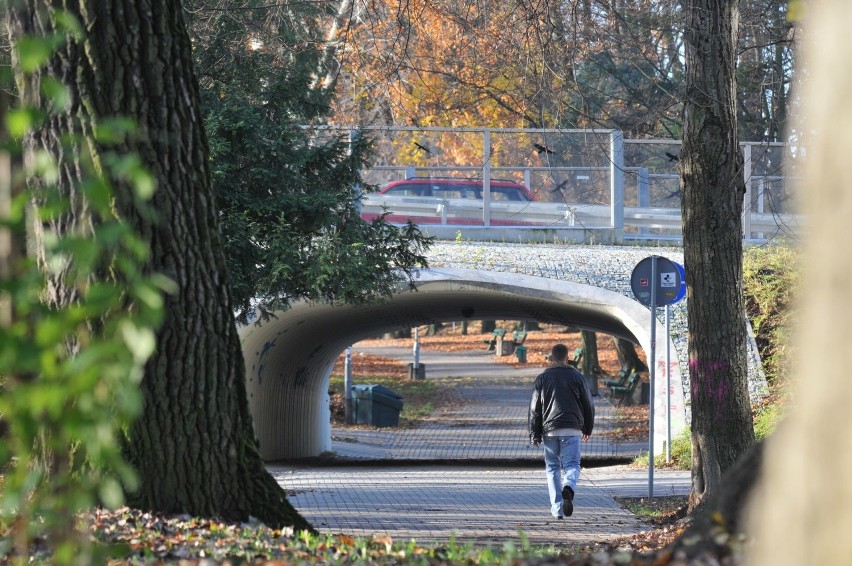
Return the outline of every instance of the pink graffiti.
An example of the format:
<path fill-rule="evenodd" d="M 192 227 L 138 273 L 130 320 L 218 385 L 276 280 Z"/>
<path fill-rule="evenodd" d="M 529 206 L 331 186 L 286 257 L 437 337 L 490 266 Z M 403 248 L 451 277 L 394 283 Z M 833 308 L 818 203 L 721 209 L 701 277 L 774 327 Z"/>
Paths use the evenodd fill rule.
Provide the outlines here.
<path fill-rule="evenodd" d="M 730 366 L 729 362 L 724 360 L 720 361 L 700 362 L 692 358 L 689 362 L 691 380 L 691 392 L 694 399 L 702 398 L 710 401 L 716 409 L 716 416 L 721 417 L 725 411 L 725 406 L 732 392 L 732 386 L 728 377 Z M 704 379 L 699 379 L 697 375 L 702 375 Z"/>

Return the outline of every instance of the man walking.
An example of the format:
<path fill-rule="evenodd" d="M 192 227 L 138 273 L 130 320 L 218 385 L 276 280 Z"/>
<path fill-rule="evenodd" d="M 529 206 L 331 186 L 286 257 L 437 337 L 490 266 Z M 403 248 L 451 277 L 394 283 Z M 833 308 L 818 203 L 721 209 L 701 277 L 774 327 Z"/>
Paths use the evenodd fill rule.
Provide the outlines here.
<path fill-rule="evenodd" d="M 573 515 L 573 499 L 580 470 L 580 440 L 588 441 L 594 425 L 594 409 L 584 376 L 567 362 L 568 348 L 563 344 L 557 344 L 552 348 L 550 366 L 535 379 L 529 411 L 529 429 L 531 443 L 537 447 L 543 443 L 545 464 L 552 515 L 558 519 Z"/>

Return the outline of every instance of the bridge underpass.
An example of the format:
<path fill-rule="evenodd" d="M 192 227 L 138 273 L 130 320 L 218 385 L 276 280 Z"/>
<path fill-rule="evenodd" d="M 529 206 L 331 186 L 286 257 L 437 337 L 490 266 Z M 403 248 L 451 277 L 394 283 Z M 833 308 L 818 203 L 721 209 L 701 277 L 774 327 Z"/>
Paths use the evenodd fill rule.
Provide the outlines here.
<path fill-rule="evenodd" d="M 498 319 L 521 320 L 570 325 L 627 339 L 650 353 L 649 310 L 623 294 L 599 287 L 555 279 L 511 273 L 447 268 L 422 270 L 412 290 L 406 286 L 385 302 L 361 307 L 314 304 L 299 304 L 265 323 L 243 327 L 241 333 L 247 368 L 247 390 L 262 457 L 268 461 L 316 457 L 333 450 L 328 395 L 328 381 L 335 360 L 347 346 L 390 330 L 440 322 Z M 670 365 L 672 437 L 685 427 L 682 381 L 679 364 L 675 361 Z M 666 410 L 665 379 L 657 379 L 655 398 L 655 452 L 659 451 L 665 438 Z M 658 323 L 656 362 L 658 368 L 664 369 L 664 326 Z"/>

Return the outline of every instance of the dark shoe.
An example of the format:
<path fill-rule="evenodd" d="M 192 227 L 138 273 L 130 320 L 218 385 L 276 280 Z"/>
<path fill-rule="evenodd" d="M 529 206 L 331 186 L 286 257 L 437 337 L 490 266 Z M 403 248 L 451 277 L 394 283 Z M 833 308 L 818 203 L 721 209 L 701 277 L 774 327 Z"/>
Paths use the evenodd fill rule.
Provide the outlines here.
<path fill-rule="evenodd" d="M 567 485 L 562 488 L 563 505 L 563 509 L 564 515 L 570 517 L 573 513 L 573 504 L 574 490 L 569 486 Z"/>

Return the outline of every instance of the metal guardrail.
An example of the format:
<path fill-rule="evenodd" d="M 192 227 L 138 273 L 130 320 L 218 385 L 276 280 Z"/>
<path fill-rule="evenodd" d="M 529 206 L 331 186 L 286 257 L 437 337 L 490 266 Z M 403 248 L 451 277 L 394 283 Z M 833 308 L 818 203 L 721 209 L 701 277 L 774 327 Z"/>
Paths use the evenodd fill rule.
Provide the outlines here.
<path fill-rule="evenodd" d="M 499 203 L 491 202 L 490 226 L 496 229 L 505 227 L 537 229 L 547 228 L 560 229 L 581 228 L 599 230 L 610 230 L 611 207 L 606 205 L 593 205 L 531 202 L 527 203 Z M 387 198 L 380 195 L 366 195 L 362 204 L 362 215 L 371 219 L 387 210 L 390 222 L 402 224 L 407 217 L 417 224 L 427 226 L 483 226 L 483 201 L 467 199 L 446 199 L 430 197 L 401 197 Z M 679 239 L 682 234 L 681 209 L 646 207 L 623 207 L 624 238 L 640 238 Z M 759 241 L 784 236 L 790 237 L 800 236 L 805 221 L 801 215 L 760 213 L 754 212 L 748 216 L 750 233 L 744 236 L 744 240 Z"/>
<path fill-rule="evenodd" d="M 622 131 L 609 129 L 538 129 L 514 128 L 384 126 L 305 126 L 317 140 L 348 135 L 351 139 L 366 132 L 373 140 L 376 154 L 364 177 L 366 183 L 377 184 L 413 176 L 449 175 L 480 179 L 486 188 L 494 177 L 508 177 L 524 184 L 538 195 L 535 202 L 519 209 L 492 200 L 489 190 L 484 190 L 481 202 L 389 202 L 390 210 L 403 218 L 411 216 L 420 225 L 447 228 L 458 225 L 480 228 L 482 237 L 493 237 L 486 231 L 498 228 L 575 231 L 595 229 L 594 240 L 618 242 L 625 238 L 653 237 L 679 239 L 681 234 L 679 179 L 676 168 L 681 141 L 674 139 L 625 139 Z M 744 241 L 759 241 L 779 236 L 798 237 L 805 226 L 802 217 L 791 212 L 791 175 L 795 175 L 798 153 L 785 143 L 742 141 L 743 166 L 742 174 L 746 189 L 742 219 Z M 364 200 L 364 214 L 375 215 L 382 211 L 373 194 Z"/>

